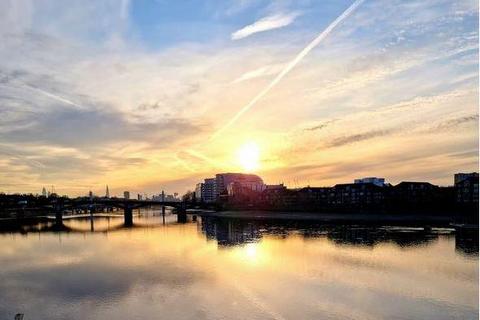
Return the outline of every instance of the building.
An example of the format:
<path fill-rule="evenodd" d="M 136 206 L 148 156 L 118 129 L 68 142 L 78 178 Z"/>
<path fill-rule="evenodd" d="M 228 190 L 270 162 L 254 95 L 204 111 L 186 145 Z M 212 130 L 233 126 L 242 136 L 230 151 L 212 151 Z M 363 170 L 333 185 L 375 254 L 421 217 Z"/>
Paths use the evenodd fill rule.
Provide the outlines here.
<path fill-rule="evenodd" d="M 168 195 L 165 195 L 165 201 L 170 202 L 177 202 L 182 201 L 177 197 L 175 195 L 174 193 L 174 195 L 170 194 L 166 194 Z"/>
<path fill-rule="evenodd" d="M 236 181 L 229 183 L 227 186 L 227 192 L 228 196 L 233 196 L 236 194 L 248 192 L 254 192 L 258 193 L 263 191 L 264 189 L 265 191 L 265 186 L 263 183 L 259 183 L 248 181 L 249 182 L 241 181 Z"/>
<path fill-rule="evenodd" d="M 283 183 L 276 185 L 265 185 L 264 191 L 265 190 L 271 191 L 270 190 L 282 191 L 287 189 L 286 186 L 285 187 Z"/>
<path fill-rule="evenodd" d="M 124 191 L 124 199 L 126 199 L 126 200 L 130 199 L 130 192 L 128 191 Z"/>
<path fill-rule="evenodd" d="M 468 178 L 479 178 L 479 174 L 477 172 L 474 172 L 470 173 L 458 173 L 454 174 L 454 185 L 456 185 L 462 181 Z"/>
<path fill-rule="evenodd" d="M 165 192 L 162 192 L 161 194 L 155 195 L 152 196 L 152 200 L 157 201 L 176 202 L 180 202 L 181 200 L 182 199 L 178 198 L 178 193 L 170 194 L 165 194 Z"/>
<path fill-rule="evenodd" d="M 241 207 L 248 206 L 252 206 L 259 201 L 260 197 L 261 190 L 252 189 L 250 185 L 243 185 L 240 181 L 231 182 L 227 187 L 228 199 L 228 203 L 234 203 Z"/>
<path fill-rule="evenodd" d="M 137 200 L 139 200 L 139 201 L 143 199 L 143 196 L 141 194 L 137 194 Z"/>
<path fill-rule="evenodd" d="M 328 198 L 329 205 L 340 208 L 346 207 L 359 208 L 370 208 L 382 204 L 384 199 L 384 188 L 372 183 L 355 183 L 351 184 L 336 184 L 329 193 Z M 324 193 L 329 191 L 325 190 Z"/>
<path fill-rule="evenodd" d="M 208 178 L 204 180 L 202 194 L 202 201 L 208 203 L 214 202 L 216 199 L 216 179 L 214 178 Z"/>
<path fill-rule="evenodd" d="M 479 221 L 479 178 L 478 173 L 473 173 L 465 174 L 459 173 L 461 174 L 455 174 L 454 199 L 455 204 L 460 213 L 457 217 L 456 222 L 470 224 L 478 225 Z"/>
<path fill-rule="evenodd" d="M 110 198 L 109 188 L 107 184 L 106 187 L 106 191 L 105 196 L 106 198 Z"/>
<path fill-rule="evenodd" d="M 204 183 L 197 183 L 195 190 L 195 197 L 197 201 L 202 201 L 203 199 L 204 187 Z"/>
<path fill-rule="evenodd" d="M 437 189 L 439 187 L 427 182 L 413 182 L 405 181 L 398 184 L 393 187 L 396 191 L 397 194 L 402 195 L 407 198 L 414 199 L 419 199 L 424 198 L 429 196 L 431 192 Z"/>
<path fill-rule="evenodd" d="M 479 199 L 479 178 L 478 173 L 472 173 L 470 174 L 455 174 L 455 188 L 456 202 L 462 204 L 472 204 L 477 203 L 478 205 Z M 458 176 L 458 180 L 456 175 L 461 175 L 463 176 Z"/>
<path fill-rule="evenodd" d="M 276 209 L 280 208 L 284 205 L 284 201 L 286 197 L 290 190 L 289 190 L 282 184 L 277 185 L 266 185 L 264 190 L 261 194 L 260 199 L 263 209 Z"/>
<path fill-rule="evenodd" d="M 417 212 L 421 211 L 426 212 L 433 208 L 437 208 L 442 201 L 440 189 L 439 187 L 427 182 L 414 182 L 406 181 L 398 184 L 389 189 L 388 196 L 388 203 L 391 210 Z"/>
<path fill-rule="evenodd" d="M 298 200 L 304 207 L 314 209 L 323 208 L 328 206 L 330 196 L 332 192 L 332 188 L 328 187 L 305 187 L 298 190 Z"/>
<path fill-rule="evenodd" d="M 233 173 L 222 173 L 216 175 L 215 182 L 215 195 L 218 200 L 221 194 L 228 194 L 228 185 L 235 182 L 240 183 L 242 187 L 250 188 L 251 190 L 260 191 L 264 190 L 264 184 L 262 179 L 258 176 L 253 174 Z"/>
<path fill-rule="evenodd" d="M 152 198 L 153 201 L 163 201 L 163 197 L 162 194 L 158 194 L 160 195 L 153 195 Z"/>
<path fill-rule="evenodd" d="M 385 186 L 385 178 L 369 177 L 364 177 L 366 178 L 355 179 L 354 182 L 356 184 L 371 183 L 378 186 L 382 187 Z"/>
<path fill-rule="evenodd" d="M 222 198 L 225 200 L 230 196 L 237 195 L 246 191 L 258 192 L 262 192 L 266 187 L 262 179 L 258 176 L 253 174 L 233 173 L 222 173 L 216 174 L 215 178 L 206 178 L 203 183 L 198 183 L 195 188 L 195 198 L 203 202 L 208 203 L 216 202 Z"/>
<path fill-rule="evenodd" d="M 47 192 L 44 186 L 42 189 L 42 196 L 47 197 Z"/>

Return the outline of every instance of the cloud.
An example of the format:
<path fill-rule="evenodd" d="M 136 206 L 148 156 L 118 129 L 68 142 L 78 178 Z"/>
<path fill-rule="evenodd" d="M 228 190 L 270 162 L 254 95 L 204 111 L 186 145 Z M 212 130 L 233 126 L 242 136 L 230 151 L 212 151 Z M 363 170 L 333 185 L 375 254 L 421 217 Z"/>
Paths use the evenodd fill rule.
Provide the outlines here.
<path fill-rule="evenodd" d="M 225 0 L 224 5 L 226 2 L 227 6 L 223 12 L 222 10 L 222 14 L 228 16 L 232 16 L 240 13 L 248 9 L 255 4 L 259 2 L 255 0 L 234 0 L 229 2 Z"/>
<path fill-rule="evenodd" d="M 231 34 L 231 40 L 237 40 L 245 38 L 256 33 L 262 32 L 275 29 L 281 28 L 289 25 L 294 22 L 297 17 L 301 15 L 299 12 L 294 12 L 286 14 L 281 13 L 264 17 L 259 20 L 236 31 Z"/>
<path fill-rule="evenodd" d="M 288 74 L 316 47 L 340 24 L 347 18 L 362 4 L 364 0 L 356 0 L 332 22 L 293 58 L 264 89 L 257 93 L 250 102 L 245 105 L 223 126 L 211 136 L 211 140 L 213 140 L 230 127 L 245 113 L 255 105 L 277 85 Z"/>
<path fill-rule="evenodd" d="M 330 142 L 328 144 L 329 147 L 339 147 L 345 145 L 354 143 L 371 139 L 386 136 L 398 131 L 394 129 L 387 129 L 383 130 L 373 130 L 358 134 L 348 135 L 340 137 L 334 139 Z"/>
<path fill-rule="evenodd" d="M 77 185 L 98 186 L 103 191 L 106 182 L 112 189 L 157 192 L 167 184 L 170 191 L 185 191 L 203 178 L 215 173 L 216 167 L 198 155 L 228 164 L 237 145 L 250 136 L 264 143 L 264 159 L 275 159 L 265 164 L 265 170 L 299 165 L 336 163 L 362 150 L 362 160 L 373 165 L 368 169 L 374 174 L 384 171 L 387 146 L 399 145 L 404 153 L 420 156 L 419 163 L 423 165 L 432 160 L 420 152 L 428 148 L 429 156 L 478 149 L 478 80 L 478 4 L 474 1 L 445 1 L 434 4 L 426 1 L 396 2 L 388 7 L 382 2 L 367 2 L 323 43 L 320 50 L 314 50 L 258 103 L 259 107 L 241 117 L 232 127 L 232 134 L 221 134 L 214 144 L 204 142 L 258 92 L 259 84 L 280 72 L 314 35 L 346 7 L 334 1 L 328 5 L 313 1 L 289 1 L 273 6 L 251 0 L 210 3 L 201 15 L 221 10 L 223 15 L 212 17 L 202 16 L 209 38 L 194 38 L 199 34 L 193 31 L 188 43 L 174 34 L 167 47 L 157 33 L 146 32 L 133 13 L 143 5 L 134 1 L 72 1 L 64 5 L 48 0 L 39 5 L 34 0 L 0 2 L 0 168 L 0 180 L 6 186 L 28 181 L 34 193 L 51 184 L 74 195 Z M 274 37 L 259 37 L 253 41 L 224 43 L 231 33 L 232 20 L 244 21 L 245 16 L 263 17 L 265 12 L 279 14 L 266 17 L 234 33 L 238 39 L 281 25 L 294 22 L 300 12 L 308 12 L 297 28 L 276 32 Z M 452 172 L 452 168 L 473 169 L 474 151 L 471 157 L 431 162 L 436 172 Z M 311 169 L 311 184 L 322 181 L 322 175 L 333 176 L 334 168 Z M 192 27 L 191 17 L 178 14 L 173 17 L 176 24 Z M 264 180 L 273 182 L 286 180 L 279 171 Z M 4 192 L 25 192 L 27 188 L 1 187 Z M 412 169 L 406 168 L 396 176 L 412 177 Z M 340 181 L 352 173 L 342 170 L 335 178 Z M 181 12 L 174 1 L 166 12 Z M 157 12 L 162 16 L 153 23 L 163 26 L 165 13 Z M 238 10 L 226 16 L 225 9 L 233 5 Z M 418 167 L 416 173 L 427 172 L 428 168 Z M 181 151 L 195 149 L 197 156 Z M 297 154 L 291 152 L 295 148 L 304 148 Z M 333 125 L 327 119 L 339 119 Z M 223 170 L 238 169 L 227 165 Z M 326 148 L 317 148 L 323 142 Z M 196 5 L 191 10 L 202 9 Z"/>
<path fill-rule="evenodd" d="M 477 124 L 478 122 L 479 116 L 480 115 L 477 114 L 473 115 L 468 115 L 459 117 L 452 119 L 446 120 L 433 127 L 430 128 L 429 131 L 432 132 L 447 131 L 455 128 L 461 125 L 469 123 L 473 123 Z"/>
<path fill-rule="evenodd" d="M 251 80 L 256 78 L 269 76 L 278 74 L 284 67 L 284 65 L 282 64 L 278 64 L 274 65 L 269 65 L 258 68 L 254 70 L 248 71 L 244 73 L 239 77 L 232 81 L 232 84 L 236 84 L 244 81 Z"/>
<path fill-rule="evenodd" d="M 33 142 L 65 146 L 84 147 L 93 146 L 100 147 L 106 144 L 119 141 L 147 141 L 157 146 L 166 145 L 174 141 L 173 137 L 180 133 L 187 134 L 199 132 L 192 124 L 179 119 L 165 119 L 161 122 L 154 124 L 130 122 L 127 115 L 99 110 L 82 111 L 77 109 L 58 109 L 51 112 L 39 114 L 32 116 L 30 126 L 18 130 L 14 128 L 2 134 L 2 138 L 10 142 Z"/>
<path fill-rule="evenodd" d="M 123 19 L 127 19 L 128 17 L 128 13 L 130 4 L 130 0 L 121 0 L 120 15 L 121 18 Z"/>
<path fill-rule="evenodd" d="M 325 121 L 316 125 L 308 127 L 303 130 L 307 131 L 314 131 L 321 130 L 329 126 L 335 122 L 339 120 L 336 119 L 332 119 L 332 120 Z"/>

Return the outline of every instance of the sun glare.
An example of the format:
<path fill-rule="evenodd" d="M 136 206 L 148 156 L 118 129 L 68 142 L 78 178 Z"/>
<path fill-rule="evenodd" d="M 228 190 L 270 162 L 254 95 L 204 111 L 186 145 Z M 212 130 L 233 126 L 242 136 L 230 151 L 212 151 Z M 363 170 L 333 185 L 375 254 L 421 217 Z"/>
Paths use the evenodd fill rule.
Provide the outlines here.
<path fill-rule="evenodd" d="M 237 160 L 239 164 L 243 169 L 245 171 L 249 172 L 254 171 L 258 169 L 260 165 L 260 152 L 259 148 L 257 144 L 253 142 L 248 142 L 243 145 L 238 149 L 237 154 Z"/>

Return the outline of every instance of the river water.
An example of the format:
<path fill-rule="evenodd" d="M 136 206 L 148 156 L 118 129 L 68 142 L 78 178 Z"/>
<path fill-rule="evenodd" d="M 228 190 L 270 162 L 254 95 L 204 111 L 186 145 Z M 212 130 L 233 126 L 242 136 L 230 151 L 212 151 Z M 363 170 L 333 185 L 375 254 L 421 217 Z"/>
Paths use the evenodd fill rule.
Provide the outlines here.
<path fill-rule="evenodd" d="M 255 221 L 219 218 L 189 218 L 188 223 L 177 223 L 175 215 L 166 215 L 165 225 L 157 211 L 144 211 L 142 216 L 134 216 L 134 227 L 124 228 L 122 218 L 105 218 L 64 220 L 63 226 L 40 224 L 16 230 L 3 230 L 0 235 L 0 319 L 13 319 L 16 313 L 23 313 L 26 319 L 304 319 L 478 319 L 478 234 L 456 233 L 453 229 L 387 226 L 343 225 L 319 225 L 298 221 Z"/>

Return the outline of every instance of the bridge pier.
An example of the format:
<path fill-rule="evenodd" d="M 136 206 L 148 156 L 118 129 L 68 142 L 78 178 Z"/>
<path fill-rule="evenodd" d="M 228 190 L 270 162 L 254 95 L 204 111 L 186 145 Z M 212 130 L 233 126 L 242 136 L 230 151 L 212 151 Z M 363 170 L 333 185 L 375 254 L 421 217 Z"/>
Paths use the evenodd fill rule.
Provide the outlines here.
<path fill-rule="evenodd" d="M 55 204 L 54 202 L 53 208 L 55 212 L 55 222 L 58 226 L 63 224 L 63 220 L 64 206 L 62 202 L 56 202 Z"/>
<path fill-rule="evenodd" d="M 177 222 L 180 223 L 186 223 L 187 221 L 187 216 L 186 212 L 181 212 L 177 213 Z"/>
<path fill-rule="evenodd" d="M 185 223 L 187 222 L 187 218 L 186 207 L 185 203 L 182 203 L 177 209 L 177 222 L 180 223 Z"/>
<path fill-rule="evenodd" d="M 57 225 L 61 225 L 63 222 L 63 212 L 59 210 L 57 210 L 55 214 L 55 222 Z"/>
<path fill-rule="evenodd" d="M 124 211 L 124 222 L 125 226 L 133 226 L 133 210 L 131 207 L 127 206 L 125 206 Z"/>

